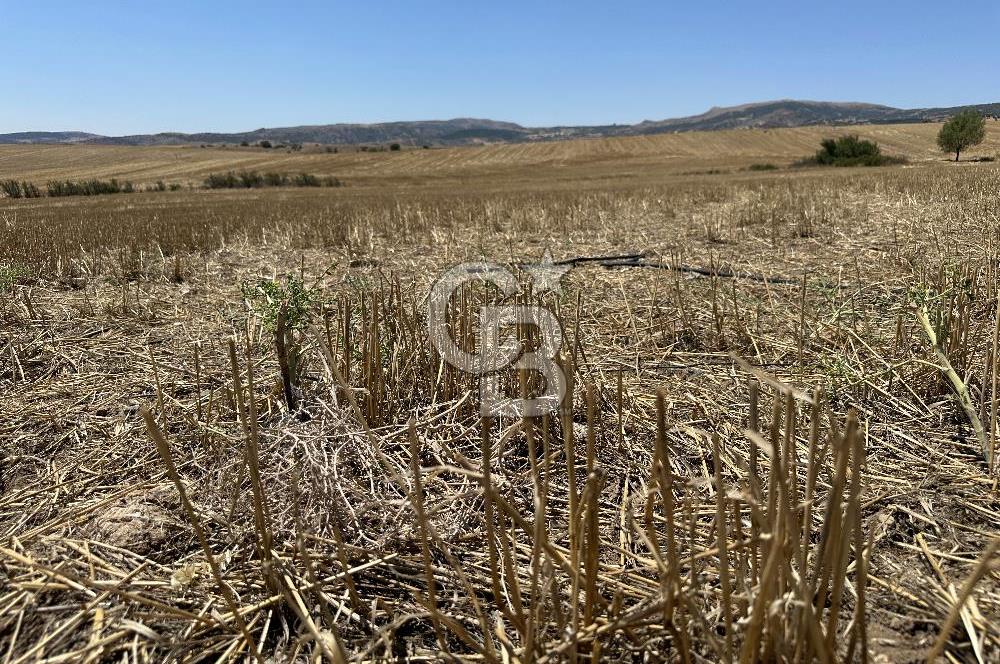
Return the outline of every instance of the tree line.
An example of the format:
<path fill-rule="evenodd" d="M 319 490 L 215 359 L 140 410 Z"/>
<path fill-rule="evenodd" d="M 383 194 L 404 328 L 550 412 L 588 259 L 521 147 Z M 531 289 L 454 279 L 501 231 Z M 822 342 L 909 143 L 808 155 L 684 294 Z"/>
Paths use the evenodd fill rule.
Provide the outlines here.
<path fill-rule="evenodd" d="M 148 192 L 179 191 L 184 187 L 178 183 L 165 184 L 162 180 L 143 186 L 113 178 L 109 180 L 90 179 L 82 180 L 54 180 L 47 182 L 44 190 L 30 181 L 13 179 L 0 180 L 0 197 L 15 199 L 25 199 L 45 197 L 86 196 Z M 287 174 L 269 172 L 261 174 L 255 171 L 226 172 L 210 174 L 204 181 L 201 188 L 208 189 L 227 189 L 277 187 L 337 187 L 343 184 L 338 178 L 330 176 L 322 177 L 307 173 Z"/>

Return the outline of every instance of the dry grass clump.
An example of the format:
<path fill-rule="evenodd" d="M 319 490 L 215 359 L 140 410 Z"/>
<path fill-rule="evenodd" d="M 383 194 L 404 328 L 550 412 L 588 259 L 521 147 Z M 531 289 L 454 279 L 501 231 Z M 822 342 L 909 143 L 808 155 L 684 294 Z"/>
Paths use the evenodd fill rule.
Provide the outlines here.
<path fill-rule="evenodd" d="M 0 208 L 1 266 L 20 266 L 3 290 L 0 336 L 1 557 L 0 650 L 9 662 L 270 660 L 671 661 L 991 661 L 1000 649 L 1000 588 L 996 557 L 1000 520 L 995 461 L 998 288 L 998 171 L 927 168 L 831 177 L 684 180 L 653 187 L 515 192 L 481 184 L 460 194 L 432 191 L 402 199 L 390 192 L 198 192 L 166 200 L 140 194 L 74 203 L 18 201 Z M 517 296 L 553 311 L 565 332 L 560 361 L 572 387 L 558 411 L 537 419 L 481 418 L 476 380 L 443 362 L 427 339 L 426 302 L 429 285 L 441 271 L 463 260 L 492 260 L 515 269 L 538 260 L 547 247 L 557 259 L 620 257 L 577 261 L 557 293 Z M 452 336 L 471 350 L 478 307 L 500 296 L 480 284 L 452 300 Z M 501 384 L 510 395 L 538 388 L 535 377 L 506 372 Z"/>

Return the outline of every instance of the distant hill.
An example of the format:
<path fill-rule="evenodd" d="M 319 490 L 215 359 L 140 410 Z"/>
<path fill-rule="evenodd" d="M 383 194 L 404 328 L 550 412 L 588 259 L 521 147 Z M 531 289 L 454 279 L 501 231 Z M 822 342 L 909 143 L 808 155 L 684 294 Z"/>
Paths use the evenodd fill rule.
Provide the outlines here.
<path fill-rule="evenodd" d="M 911 109 L 901 109 L 880 105 L 851 102 L 824 102 L 793 100 L 774 101 L 711 109 L 706 113 L 694 116 L 658 121 L 646 121 L 633 126 L 624 132 L 630 134 L 647 134 L 680 131 L 705 131 L 727 129 L 795 127 L 817 125 L 847 125 L 912 123 L 942 121 L 964 108 L 973 108 L 988 116 L 1000 116 L 1000 103 L 985 104 L 966 107 Z"/>
<path fill-rule="evenodd" d="M 102 137 L 91 139 L 92 143 L 127 145 L 162 145 L 216 143 L 238 144 L 244 142 L 252 144 L 265 140 L 275 143 L 364 144 L 377 144 L 396 142 L 419 146 L 425 144 L 443 145 L 482 142 L 511 142 L 524 139 L 526 129 L 513 123 L 479 119 L 454 119 L 441 121 L 420 121 L 371 124 L 339 124 L 302 126 L 279 128 L 264 128 L 242 133 L 199 133 L 191 134 L 169 133 L 115 137 Z"/>
<path fill-rule="evenodd" d="M 65 132 L 51 132 L 38 131 L 34 132 L 24 132 L 4 134 L 0 134 L 0 144 L 60 144 L 85 142 L 91 140 L 101 140 L 106 138 L 95 134 L 71 131 Z"/>
<path fill-rule="evenodd" d="M 700 115 L 626 125 L 544 127 L 525 127 L 514 123 L 468 118 L 434 121 L 407 121 L 371 124 L 333 124 L 260 129 L 239 133 L 166 133 L 113 137 L 76 132 L 26 132 L 0 135 L 0 143 L 35 143 L 44 144 L 81 143 L 147 146 L 160 145 L 256 143 L 265 139 L 273 144 L 312 143 L 331 145 L 383 144 L 393 142 L 414 146 L 430 145 L 434 146 L 557 140 L 586 137 L 645 135 L 689 131 L 705 131 L 729 129 L 797 127 L 802 126 L 912 123 L 942 121 L 962 108 L 973 108 L 988 116 L 1000 118 L 1000 103 L 944 108 L 902 109 L 868 103 L 779 100 L 728 107 L 715 107 Z"/>

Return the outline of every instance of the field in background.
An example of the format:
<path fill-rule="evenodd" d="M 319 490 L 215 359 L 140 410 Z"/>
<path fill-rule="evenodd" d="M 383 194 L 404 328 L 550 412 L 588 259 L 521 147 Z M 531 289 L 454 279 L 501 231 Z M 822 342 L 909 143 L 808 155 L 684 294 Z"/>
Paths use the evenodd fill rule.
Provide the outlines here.
<path fill-rule="evenodd" d="M 289 154 L 232 148 L 0 147 L 0 179 L 103 178 L 199 183 L 206 173 L 241 168 L 335 175 L 343 188 L 166 192 L 0 202 L 0 650 L 9 661 L 186 661 L 264 656 L 336 661 L 439 660 L 445 651 L 470 661 L 924 661 L 936 647 L 954 662 L 995 661 L 1000 648 L 1000 505 L 995 454 L 1000 276 L 1000 167 L 989 163 L 948 164 L 933 147 L 936 124 L 727 132 L 391 153 Z M 428 338 L 425 306 L 431 281 L 455 263 L 486 259 L 509 267 L 523 281 L 545 250 L 572 265 L 558 291 L 520 299 L 547 307 L 563 324 L 562 366 L 571 382 L 571 398 L 544 419 L 479 418 L 476 382 L 443 362 Z M 746 171 L 751 163 L 787 164 L 816 150 L 820 137 L 853 131 L 914 162 L 895 168 Z M 496 301 L 496 292 L 472 286 L 453 301 L 452 334 L 470 344 L 479 305 Z M 302 303 L 301 328 L 280 336 L 275 320 Z M 993 155 L 1000 147 L 1000 132 L 992 122 L 988 139 L 974 154 Z M 510 372 L 502 380 L 509 393 L 538 386 Z M 311 290 L 301 302 L 286 290 L 298 279 Z M 262 302 L 259 288 L 278 288 L 276 303 Z M 300 374 L 288 395 L 289 356 Z M 941 369 L 952 365 L 963 399 Z"/>
<path fill-rule="evenodd" d="M 340 147 L 337 154 L 321 152 L 292 153 L 279 149 L 242 148 L 158 147 L 148 148 L 74 145 L 68 146 L 0 146 L 0 179 L 12 178 L 33 181 L 40 186 L 53 179 L 123 179 L 146 185 L 158 181 L 200 185 L 208 174 L 236 169 L 337 176 L 352 186 L 376 186 L 438 183 L 446 186 L 494 177 L 523 180 L 530 186 L 531 180 L 594 180 L 654 182 L 665 177 L 715 169 L 738 170 L 756 162 L 785 165 L 815 153 L 822 138 L 853 133 L 879 142 L 885 153 L 918 161 L 948 159 L 937 150 L 934 141 L 940 124 L 928 123 L 911 125 L 887 125 L 695 132 L 651 136 L 439 149 L 409 149 L 398 152 L 360 152 L 354 147 Z M 969 153 L 968 157 L 1000 154 L 1000 122 L 987 121 L 987 140 Z"/>

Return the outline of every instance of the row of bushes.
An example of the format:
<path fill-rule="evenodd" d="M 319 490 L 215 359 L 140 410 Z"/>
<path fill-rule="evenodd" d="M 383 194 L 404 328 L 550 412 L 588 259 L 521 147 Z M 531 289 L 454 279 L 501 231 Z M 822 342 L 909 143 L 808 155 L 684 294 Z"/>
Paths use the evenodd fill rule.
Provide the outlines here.
<path fill-rule="evenodd" d="M 95 179 L 79 181 L 61 180 L 49 181 L 46 186 L 45 193 L 37 186 L 30 182 L 11 179 L 0 181 L 0 194 L 8 198 L 39 198 L 45 195 L 52 197 L 75 196 L 88 196 L 121 193 L 132 193 L 140 191 L 167 191 L 168 185 L 160 181 L 143 189 L 128 181 L 120 182 L 116 179 L 105 181 Z M 182 189 L 180 184 L 171 184 L 168 188 L 172 191 Z"/>
<path fill-rule="evenodd" d="M 261 140 L 256 143 L 256 146 L 267 149 L 275 148 L 276 149 L 282 149 L 286 147 L 284 144 L 273 145 L 269 140 Z M 300 143 L 290 143 L 287 147 L 292 151 L 301 151 L 304 146 Z M 250 147 L 250 143 L 245 140 L 240 143 L 240 147 Z M 206 145 L 202 144 L 202 148 L 206 147 Z M 222 144 L 222 147 L 226 147 L 226 144 Z"/>
<path fill-rule="evenodd" d="M 124 193 L 132 193 L 137 190 L 131 181 L 120 182 L 113 178 L 106 181 L 94 179 L 79 181 L 51 181 L 46 184 L 47 192 L 50 197 L 73 196 L 88 196 Z"/>
<path fill-rule="evenodd" d="M 341 186 L 341 180 L 331 176 L 320 178 L 314 175 L 303 173 L 290 176 L 286 174 L 271 172 L 262 174 L 255 171 L 244 171 L 236 172 L 231 171 L 224 173 L 210 174 L 205 181 L 205 187 L 209 189 L 231 189 L 293 186 L 294 187 L 314 187 L 327 186 L 332 187 Z"/>
<path fill-rule="evenodd" d="M 178 191 L 183 188 L 181 184 L 177 183 L 171 183 L 168 185 L 161 180 L 159 180 L 151 186 L 148 186 L 143 190 L 148 191 L 154 191 L 161 192 L 169 190 L 170 191 Z"/>
<path fill-rule="evenodd" d="M 268 140 L 262 140 L 252 144 L 245 140 L 240 142 L 239 147 L 258 147 L 266 149 L 287 149 L 292 152 L 301 152 L 305 146 L 301 143 L 291 143 L 287 145 L 281 143 L 273 144 Z M 378 145 L 374 146 L 362 145 L 354 147 L 356 151 L 369 152 L 401 151 L 402 147 L 400 143 L 396 142 L 385 146 Z M 317 143 L 312 144 L 317 148 L 322 147 L 324 151 L 328 153 L 339 153 L 339 147 L 327 145 L 323 146 Z M 200 148 L 216 147 L 215 144 L 201 144 Z M 225 143 L 220 143 L 217 147 L 225 148 L 229 145 Z M 422 149 L 430 149 L 429 145 L 423 144 Z"/>
<path fill-rule="evenodd" d="M 0 181 L 0 192 L 9 198 L 38 198 L 42 196 L 42 193 L 37 186 L 30 182 L 11 179 Z"/>
<path fill-rule="evenodd" d="M 150 192 L 178 191 L 184 187 L 178 183 L 165 183 L 161 180 L 151 185 L 137 186 L 128 181 L 121 182 L 116 179 L 106 181 L 95 179 L 76 181 L 68 180 L 47 182 L 45 193 L 30 181 L 0 180 L 0 197 L 17 199 L 24 198 L 39 198 L 46 194 L 51 197 L 78 196 L 90 196 L 106 194 L 131 193 L 142 191 Z M 322 178 L 306 173 L 291 175 L 271 172 L 262 174 L 254 171 L 243 171 L 209 175 L 204 184 L 205 189 L 227 189 L 277 187 L 337 187 L 343 185 L 340 180 L 331 176 Z"/>

